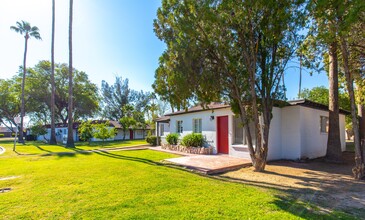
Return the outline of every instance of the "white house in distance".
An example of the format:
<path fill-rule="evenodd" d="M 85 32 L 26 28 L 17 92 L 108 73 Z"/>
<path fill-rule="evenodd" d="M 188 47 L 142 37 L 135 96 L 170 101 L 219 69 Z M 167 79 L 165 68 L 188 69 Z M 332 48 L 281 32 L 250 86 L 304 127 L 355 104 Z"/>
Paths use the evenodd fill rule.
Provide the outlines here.
<path fill-rule="evenodd" d="M 145 139 L 150 129 L 149 125 L 145 128 L 133 128 L 131 127 L 126 131 L 125 136 L 125 140 L 138 140 Z M 123 140 L 124 134 L 124 132 L 119 122 L 110 120 L 112 121 L 109 121 L 109 128 L 115 128 L 116 130 L 116 134 L 114 138 L 108 139 L 105 141 Z M 67 135 L 68 129 L 67 124 L 57 123 L 55 129 L 57 142 L 62 143 L 63 139 L 64 136 Z M 74 122 L 73 126 L 73 130 L 74 140 L 76 141 L 80 141 L 79 132 L 78 134 L 78 129 L 81 123 L 78 122 Z M 39 135 L 36 139 L 40 141 L 49 140 L 51 131 L 50 125 L 46 125 L 47 134 L 43 135 Z M 104 123 L 107 121 L 105 120 L 95 120 L 91 123 Z M 102 141 L 100 140 L 92 137 L 91 141 Z"/>
<path fill-rule="evenodd" d="M 273 116 L 270 127 L 268 160 L 275 160 L 284 159 L 295 160 L 303 158 L 315 158 L 325 156 L 326 152 L 328 135 L 328 106 L 303 99 L 301 100 L 289 101 L 282 107 L 274 107 L 272 112 Z M 200 106 L 196 106 L 191 108 L 186 111 L 180 111 L 168 114 L 156 120 L 156 136 L 161 136 L 161 142 L 165 142 L 164 136 L 170 133 L 178 133 L 182 136 L 193 132 L 198 133 L 202 133 L 205 138 L 208 145 L 212 146 L 215 154 L 227 154 L 234 157 L 249 158 L 249 151 L 246 143 L 245 132 L 243 128 L 240 124 L 240 120 L 233 113 L 229 105 L 218 103 L 213 103 L 208 105 L 208 109 L 204 109 Z M 345 115 L 349 113 L 340 109 L 340 131 L 341 145 L 343 152 L 345 149 Z"/>

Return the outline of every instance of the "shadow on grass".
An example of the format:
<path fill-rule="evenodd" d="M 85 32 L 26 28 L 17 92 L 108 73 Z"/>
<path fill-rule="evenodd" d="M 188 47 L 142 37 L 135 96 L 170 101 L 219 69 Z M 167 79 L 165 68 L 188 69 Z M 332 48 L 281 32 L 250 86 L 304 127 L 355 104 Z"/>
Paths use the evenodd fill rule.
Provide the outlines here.
<path fill-rule="evenodd" d="M 350 219 L 361 218 L 365 215 L 365 211 L 360 208 L 353 208 L 352 210 L 340 208 L 340 203 L 336 197 L 339 191 L 345 188 L 353 191 L 354 195 L 345 201 L 349 204 L 356 204 L 362 201 L 357 195 L 361 195 L 364 191 L 360 190 L 365 188 L 365 182 L 348 181 L 345 185 L 340 180 L 326 179 L 318 173 L 309 171 L 310 177 L 305 177 L 266 171 L 267 174 L 281 176 L 296 179 L 304 187 L 286 187 L 278 183 L 274 184 L 256 181 L 241 179 L 237 179 L 230 177 L 225 177 L 217 175 L 213 176 L 209 176 L 199 173 L 200 176 L 226 182 L 241 184 L 257 187 L 268 190 L 274 191 L 275 198 L 272 203 L 279 209 L 302 218 L 317 219 L 336 219 L 341 218 Z M 190 171 L 181 167 L 169 164 L 166 164 L 145 158 L 122 155 L 113 153 L 103 150 L 96 150 L 88 151 L 76 148 L 64 148 L 74 152 L 52 152 L 44 149 L 38 145 L 38 148 L 48 153 L 40 156 L 51 156 L 55 155 L 59 157 L 74 157 L 78 154 L 86 155 L 97 154 L 97 155 L 121 160 L 126 160 L 145 164 L 153 166 L 162 166 L 190 173 Z M 321 207 L 319 210 L 317 207 Z M 342 172 L 337 173 L 342 174 Z"/>
<path fill-rule="evenodd" d="M 331 202 L 331 206 L 325 207 L 320 200 L 314 198 L 323 196 L 323 189 L 306 189 L 286 188 L 281 186 L 280 183 L 276 184 L 266 184 L 261 182 L 230 178 L 217 175 L 213 176 L 209 176 L 201 173 L 195 173 L 203 177 L 225 182 L 236 183 L 262 188 L 267 190 L 274 191 L 275 198 L 272 203 L 277 207 L 282 210 L 302 218 L 319 219 L 337 219 L 339 218 L 352 219 L 356 218 L 350 214 L 344 212 L 332 211 L 337 210 L 337 206 L 333 206 L 334 202 Z M 97 151 L 92 153 L 116 159 L 125 160 L 137 162 L 155 166 L 161 166 L 190 173 L 190 171 L 179 166 L 158 162 L 148 159 L 111 153 L 106 151 Z M 285 174 L 284 175 L 291 178 L 298 178 L 298 180 L 305 182 L 315 182 L 325 188 L 325 186 L 331 183 L 331 180 L 322 181 L 317 177 L 303 178 Z M 357 188 L 360 187 L 365 187 L 364 183 L 351 182 L 353 183 L 347 186 L 350 188 L 353 187 Z M 332 192 L 336 192 L 337 188 L 328 188 L 326 192 L 330 194 Z M 274 172 L 266 172 L 274 175 L 283 175 Z M 356 210 L 354 211 L 360 213 L 358 216 L 362 216 L 361 210 Z M 317 206 L 324 207 L 324 208 L 318 210 Z M 332 183 L 333 187 L 336 187 L 337 183 Z M 352 198 L 352 202 L 356 202 L 356 198 Z"/>

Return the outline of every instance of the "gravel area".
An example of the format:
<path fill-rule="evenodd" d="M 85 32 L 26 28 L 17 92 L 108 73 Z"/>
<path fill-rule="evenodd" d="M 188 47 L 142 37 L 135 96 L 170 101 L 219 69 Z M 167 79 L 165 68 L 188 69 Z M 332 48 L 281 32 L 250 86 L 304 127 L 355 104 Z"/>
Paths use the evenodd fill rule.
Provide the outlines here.
<path fill-rule="evenodd" d="M 278 191 L 278 195 L 290 196 L 292 199 L 310 203 L 320 207 L 323 211 L 341 210 L 355 215 L 361 218 L 365 216 L 365 181 L 357 181 L 352 178 L 352 171 L 354 154 L 346 151 L 344 155 L 345 160 L 344 164 L 339 164 L 327 163 L 320 159 L 309 161 L 305 163 L 301 163 L 289 161 L 278 161 L 269 163 L 266 168 L 266 171 L 262 173 L 258 172 L 254 172 L 252 167 L 247 168 L 243 168 L 239 170 L 221 175 L 221 177 L 251 185 L 262 187 L 268 189 L 273 189 Z"/>

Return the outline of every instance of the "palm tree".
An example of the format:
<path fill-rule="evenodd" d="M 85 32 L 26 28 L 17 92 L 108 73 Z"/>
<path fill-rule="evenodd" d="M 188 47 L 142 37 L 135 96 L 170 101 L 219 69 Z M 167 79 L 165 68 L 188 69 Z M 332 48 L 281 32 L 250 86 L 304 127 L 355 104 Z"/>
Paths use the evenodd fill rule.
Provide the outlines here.
<path fill-rule="evenodd" d="M 69 13 L 69 94 L 68 113 L 68 135 L 66 147 L 70 147 L 73 148 L 75 147 L 74 143 L 73 134 L 73 119 L 72 115 L 73 105 L 73 76 L 72 57 L 72 30 L 73 10 L 73 0 L 70 0 Z"/>
<path fill-rule="evenodd" d="M 55 69 L 54 60 L 54 49 L 55 29 L 55 0 L 52 0 L 52 33 L 51 52 L 51 105 L 51 129 L 50 144 L 54 145 L 57 144 L 55 130 L 55 84 L 54 73 Z"/>
<path fill-rule="evenodd" d="M 29 22 L 23 21 L 23 20 L 20 22 L 16 22 L 16 26 L 11 26 L 10 29 L 22 35 L 24 35 L 25 41 L 24 59 L 23 62 L 23 75 L 21 89 L 21 113 L 20 132 L 18 141 L 21 143 L 24 143 L 23 132 L 23 123 L 25 112 L 25 107 L 24 92 L 26 73 L 26 58 L 27 52 L 28 40 L 32 37 L 33 37 L 38 40 L 41 40 L 41 38 L 38 27 L 34 26 L 32 27 Z"/>

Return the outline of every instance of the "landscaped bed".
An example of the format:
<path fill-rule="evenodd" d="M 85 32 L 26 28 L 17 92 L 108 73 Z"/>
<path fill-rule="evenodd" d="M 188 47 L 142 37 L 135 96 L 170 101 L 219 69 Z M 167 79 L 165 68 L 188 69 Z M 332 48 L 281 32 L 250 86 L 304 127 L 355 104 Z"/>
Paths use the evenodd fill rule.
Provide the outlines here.
<path fill-rule="evenodd" d="M 0 194 L 0 218 L 9 219 L 79 219 L 83 218 L 92 219 L 238 219 L 320 219 L 341 217 L 351 219 L 351 215 L 335 211 L 327 213 L 322 213 L 314 206 L 282 196 L 277 196 L 276 191 L 267 190 L 238 183 L 234 183 L 191 173 L 184 170 L 159 163 L 163 159 L 177 157 L 174 155 L 147 150 L 131 151 L 95 152 L 86 154 L 77 152 L 71 153 L 43 154 L 44 152 L 53 151 L 58 147 L 39 144 L 35 147 L 25 146 L 18 146 L 18 154 L 12 152 L 12 143 L 0 143 L 7 150 L 5 154 L 0 155 L 0 189 L 9 189 Z"/>

